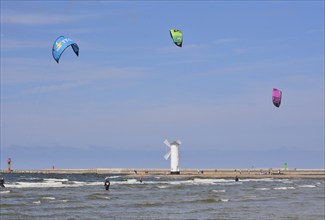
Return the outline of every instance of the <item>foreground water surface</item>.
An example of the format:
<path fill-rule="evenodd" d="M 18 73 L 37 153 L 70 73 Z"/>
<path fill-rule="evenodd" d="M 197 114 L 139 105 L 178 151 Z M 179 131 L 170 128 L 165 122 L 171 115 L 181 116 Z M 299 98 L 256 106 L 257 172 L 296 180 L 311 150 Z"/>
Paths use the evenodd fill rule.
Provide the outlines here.
<path fill-rule="evenodd" d="M 84 174 L 1 174 L 5 179 L 5 187 L 0 190 L 0 212 L 1 220 L 10 219 L 305 219 L 325 219 L 325 179 L 240 179 L 238 183 L 231 179 L 214 179 L 194 178 L 174 179 L 154 177 L 144 177 L 142 183 L 136 178 L 130 178 L 126 176 L 113 175 L 109 176 L 111 184 L 109 192 L 105 190 L 103 184 L 106 175 Z"/>

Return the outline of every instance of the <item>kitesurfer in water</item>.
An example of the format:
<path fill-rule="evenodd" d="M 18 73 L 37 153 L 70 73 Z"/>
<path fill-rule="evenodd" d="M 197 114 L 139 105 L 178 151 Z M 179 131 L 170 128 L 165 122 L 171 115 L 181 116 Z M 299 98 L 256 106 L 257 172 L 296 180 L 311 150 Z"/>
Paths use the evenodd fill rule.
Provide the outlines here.
<path fill-rule="evenodd" d="M 104 185 L 106 190 L 109 190 L 110 184 L 110 182 L 107 176 L 105 179 Z"/>
<path fill-rule="evenodd" d="M 236 176 L 235 179 L 236 182 L 240 181 L 239 180 L 238 176 Z"/>
<path fill-rule="evenodd" d="M 0 187 L 4 187 L 3 188 L 5 187 L 4 184 L 5 183 L 4 178 L 0 178 Z"/>

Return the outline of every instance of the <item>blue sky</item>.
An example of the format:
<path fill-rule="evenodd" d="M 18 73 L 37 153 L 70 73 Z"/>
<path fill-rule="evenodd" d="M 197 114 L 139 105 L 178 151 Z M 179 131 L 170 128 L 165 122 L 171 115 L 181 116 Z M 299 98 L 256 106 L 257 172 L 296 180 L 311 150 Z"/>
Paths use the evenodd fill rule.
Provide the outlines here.
<path fill-rule="evenodd" d="M 181 139 L 180 168 L 221 168 L 282 167 L 286 161 L 289 168 L 324 168 L 324 1 L 121 1 L 1 1 L 1 153 L 0 169 L 6 169 L 6 159 L 12 157 L 12 169 L 45 169 L 54 166 L 58 168 L 169 168 L 171 164 L 162 157 L 168 151 L 162 142 L 167 140 Z M 59 35 L 66 35 L 76 42 L 81 50 L 78 58 L 70 47 L 66 50 L 57 65 L 51 54 L 53 42 Z M 179 29 L 183 31 L 183 48 L 175 47 L 169 34 L 169 29 Z M 273 107 L 271 96 L 273 87 L 283 90 L 283 99 L 280 108 Z"/>

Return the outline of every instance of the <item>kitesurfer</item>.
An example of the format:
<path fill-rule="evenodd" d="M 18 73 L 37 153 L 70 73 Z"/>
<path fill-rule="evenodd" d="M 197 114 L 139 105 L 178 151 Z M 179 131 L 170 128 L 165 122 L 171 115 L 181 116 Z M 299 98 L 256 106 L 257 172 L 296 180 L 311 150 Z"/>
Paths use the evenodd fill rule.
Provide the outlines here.
<path fill-rule="evenodd" d="M 239 180 L 238 176 L 236 176 L 235 179 L 236 182 L 240 181 Z"/>
<path fill-rule="evenodd" d="M 4 182 L 5 184 L 4 178 L 0 178 L 0 187 L 4 187 L 3 188 L 5 187 Z"/>
<path fill-rule="evenodd" d="M 104 185 L 106 190 L 109 190 L 110 184 L 110 182 L 107 176 L 105 179 Z"/>

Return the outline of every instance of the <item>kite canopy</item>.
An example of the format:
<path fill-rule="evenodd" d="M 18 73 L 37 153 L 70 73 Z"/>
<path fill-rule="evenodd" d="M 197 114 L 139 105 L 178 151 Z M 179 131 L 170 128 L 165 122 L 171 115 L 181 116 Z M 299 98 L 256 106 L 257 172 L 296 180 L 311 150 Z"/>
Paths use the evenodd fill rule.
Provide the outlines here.
<path fill-rule="evenodd" d="M 273 88 L 272 96 L 272 100 L 274 105 L 279 108 L 279 107 L 281 103 L 282 95 L 282 91 L 275 88 Z"/>
<path fill-rule="evenodd" d="M 182 47 L 183 37 L 182 35 L 182 31 L 178 30 L 171 29 L 170 31 L 170 35 L 174 42 L 177 46 Z"/>
<path fill-rule="evenodd" d="M 59 36 L 55 41 L 53 45 L 52 52 L 53 58 L 57 61 L 55 62 L 59 63 L 59 60 L 62 54 L 65 50 L 67 47 L 71 46 L 73 50 L 78 57 L 79 53 L 79 48 L 77 44 L 71 39 L 67 37 L 63 36 Z"/>

